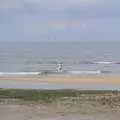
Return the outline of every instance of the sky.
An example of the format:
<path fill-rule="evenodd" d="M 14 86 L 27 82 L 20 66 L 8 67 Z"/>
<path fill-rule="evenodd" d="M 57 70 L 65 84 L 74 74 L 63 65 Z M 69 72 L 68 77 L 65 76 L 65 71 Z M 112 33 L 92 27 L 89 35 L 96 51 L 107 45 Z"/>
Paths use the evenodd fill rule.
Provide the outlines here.
<path fill-rule="evenodd" d="M 103 41 L 116 41 L 120 42 L 120 0 L 0 0 L 0 41 L 7 42 L 14 41 L 19 42 L 23 41 L 34 42 L 42 42 L 46 41 L 50 42 L 53 41 L 57 42 L 64 41 L 66 42 L 77 41 L 81 42 L 92 41 L 98 42 Z"/>

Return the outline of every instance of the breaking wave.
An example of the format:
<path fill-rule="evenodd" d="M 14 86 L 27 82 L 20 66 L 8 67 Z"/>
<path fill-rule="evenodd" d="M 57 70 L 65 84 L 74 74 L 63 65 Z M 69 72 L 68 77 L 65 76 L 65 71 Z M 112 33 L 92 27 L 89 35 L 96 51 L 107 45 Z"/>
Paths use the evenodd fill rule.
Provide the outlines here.
<path fill-rule="evenodd" d="M 95 71 L 69 71 L 70 74 L 80 75 L 79 74 L 81 75 L 86 74 L 86 75 L 91 74 L 101 74 L 101 71 L 99 70 Z"/>
<path fill-rule="evenodd" d="M 38 75 L 40 73 L 38 72 L 0 72 L 0 76 L 16 76 L 29 75 Z"/>
<path fill-rule="evenodd" d="M 68 65 L 73 64 L 101 64 L 105 65 L 106 63 L 106 65 L 115 64 L 120 64 L 120 62 L 108 61 L 103 61 L 105 60 L 101 61 L 29 61 L 25 63 L 28 64 L 36 64 L 47 65 L 49 65 L 47 64 L 52 65 L 60 63 L 65 64 L 70 64 Z"/>

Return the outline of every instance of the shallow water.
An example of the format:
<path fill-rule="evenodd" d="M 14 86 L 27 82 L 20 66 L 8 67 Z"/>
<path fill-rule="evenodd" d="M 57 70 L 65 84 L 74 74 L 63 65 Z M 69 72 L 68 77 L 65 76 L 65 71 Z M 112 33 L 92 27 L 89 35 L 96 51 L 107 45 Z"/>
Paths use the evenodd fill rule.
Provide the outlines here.
<path fill-rule="evenodd" d="M 63 89 L 76 89 L 91 90 L 111 90 L 116 88 L 120 88 L 120 85 L 115 84 L 117 85 L 105 84 L 107 85 L 103 84 L 60 84 L 56 83 L 58 84 L 52 83 L 0 83 L 0 88 L 5 88 L 10 89 L 8 88 L 17 89 L 46 89 L 50 90 Z"/>

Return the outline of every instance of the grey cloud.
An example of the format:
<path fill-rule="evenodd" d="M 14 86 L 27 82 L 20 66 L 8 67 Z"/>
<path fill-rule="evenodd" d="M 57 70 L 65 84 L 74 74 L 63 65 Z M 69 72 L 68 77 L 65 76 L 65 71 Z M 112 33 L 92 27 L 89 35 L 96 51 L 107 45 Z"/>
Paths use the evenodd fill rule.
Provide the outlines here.
<path fill-rule="evenodd" d="M 28 40 L 34 41 L 34 40 L 38 41 L 42 39 L 42 40 L 46 40 L 48 41 L 51 39 L 61 40 L 80 39 L 95 39 L 99 37 L 100 38 L 111 38 L 115 36 L 119 37 L 120 25 L 119 21 L 120 19 L 120 11 L 119 4 L 120 6 L 120 1 L 116 0 L 83 0 L 2 0 L 4 1 L 0 1 L 0 18 L 1 16 L 0 23 L 0 39 L 3 40 L 9 41 L 10 40 L 14 40 L 19 41 L 20 39 L 30 41 Z"/>
<path fill-rule="evenodd" d="M 46 7 L 46 9 L 65 9 L 71 7 L 80 7 L 85 6 L 83 7 L 87 6 L 86 7 L 90 6 L 95 7 L 104 6 L 108 6 L 113 4 L 117 4 L 120 3 L 119 0 L 113 0 L 115 1 L 111 0 L 1 0 L 0 3 L 0 7 L 3 8 L 13 8 L 11 7 L 15 8 L 13 7 L 17 8 L 20 7 L 25 4 L 29 4 L 30 6 L 30 4 L 41 7 L 44 6 L 42 7 Z"/>

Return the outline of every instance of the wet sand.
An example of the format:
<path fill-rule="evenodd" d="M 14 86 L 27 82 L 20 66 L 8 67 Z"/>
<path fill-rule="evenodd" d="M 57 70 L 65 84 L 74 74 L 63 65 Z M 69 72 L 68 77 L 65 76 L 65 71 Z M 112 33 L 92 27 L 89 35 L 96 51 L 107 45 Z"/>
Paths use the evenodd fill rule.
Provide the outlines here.
<path fill-rule="evenodd" d="M 114 76 L 115 77 L 111 76 L 107 77 L 109 76 L 60 76 L 62 77 L 58 76 L 53 76 L 55 77 L 48 77 L 44 78 L 44 81 L 54 83 L 77 83 L 92 84 L 120 84 L 120 77 Z"/>
<path fill-rule="evenodd" d="M 72 83 L 76 83 L 91 84 L 115 84 L 120 85 L 120 76 L 39 76 L 35 75 L 37 76 L 12 76 L 0 77 L 0 83 L 34 83 L 32 82 L 37 83 L 65 83 L 63 84 Z"/>

